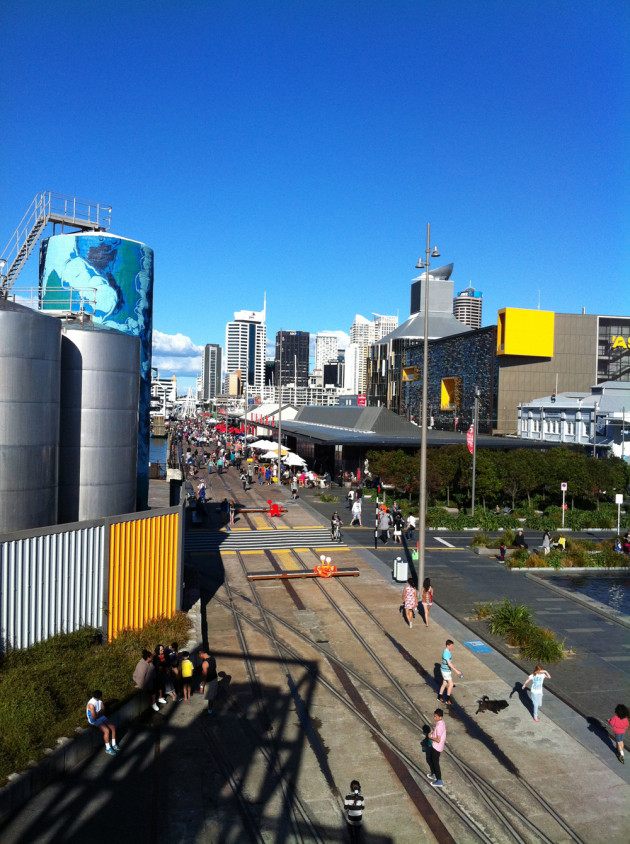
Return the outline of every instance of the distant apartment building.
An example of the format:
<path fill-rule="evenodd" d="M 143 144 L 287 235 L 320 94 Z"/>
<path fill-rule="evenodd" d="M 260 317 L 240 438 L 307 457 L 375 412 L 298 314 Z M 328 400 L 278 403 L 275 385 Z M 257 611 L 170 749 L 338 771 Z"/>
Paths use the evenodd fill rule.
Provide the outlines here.
<path fill-rule="evenodd" d="M 376 320 L 372 321 L 358 314 L 357 314 L 350 330 L 350 345 L 356 347 L 356 353 L 353 349 L 351 382 L 346 375 L 346 386 L 352 394 L 366 394 L 368 375 L 368 357 L 370 346 L 395 330 L 398 325 L 398 317 L 373 314 Z"/>
<path fill-rule="evenodd" d="M 460 293 L 453 299 L 453 314 L 457 320 L 472 329 L 477 329 L 481 328 L 482 322 L 482 307 L 483 293 L 470 286 Z"/>
<path fill-rule="evenodd" d="M 293 383 L 298 388 L 308 386 L 309 370 L 310 338 L 309 332 L 301 331 L 278 331 L 276 335 L 275 358 L 275 385 L 288 385 Z"/>
<path fill-rule="evenodd" d="M 201 391 L 201 396 L 202 400 L 207 401 L 212 399 L 221 393 L 222 359 L 222 347 L 218 344 L 205 344 L 204 351 L 202 356 Z"/>
<path fill-rule="evenodd" d="M 230 391 L 236 382 L 230 377 L 238 372 L 240 376 L 240 390 L 247 393 L 248 397 L 254 397 L 262 395 L 265 377 L 266 343 L 266 300 L 261 312 L 243 310 L 234 313 L 234 320 L 228 323 L 226 327 L 225 358 L 226 382 Z"/>
<path fill-rule="evenodd" d="M 331 362 L 337 360 L 338 354 L 338 338 L 335 334 L 324 332 L 316 334 L 315 347 L 315 369 L 321 369 Z"/>

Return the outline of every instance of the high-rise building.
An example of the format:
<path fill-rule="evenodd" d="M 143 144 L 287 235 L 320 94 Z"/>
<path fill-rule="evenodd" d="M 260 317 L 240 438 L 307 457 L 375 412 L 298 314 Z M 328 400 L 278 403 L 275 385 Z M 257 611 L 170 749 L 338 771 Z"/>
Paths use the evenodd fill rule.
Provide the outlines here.
<path fill-rule="evenodd" d="M 266 350 L 266 298 L 261 312 L 243 310 L 234 313 L 234 320 L 228 323 L 226 327 L 225 358 L 226 382 L 234 384 L 230 377 L 233 373 L 241 372 L 241 391 L 247 392 L 248 398 L 262 394 L 264 385 Z"/>
<path fill-rule="evenodd" d="M 275 379 L 276 385 L 293 383 L 297 387 L 308 387 L 309 363 L 309 351 L 310 337 L 309 332 L 299 331 L 278 331 L 276 335 L 275 362 Z M 280 357 L 282 366 L 280 371 Z"/>
<path fill-rule="evenodd" d="M 477 329 L 481 328 L 482 322 L 482 291 L 476 291 L 472 286 L 470 286 L 459 293 L 453 300 L 453 314 L 457 320 L 472 329 Z"/>
<path fill-rule="evenodd" d="M 378 342 L 385 336 L 398 327 L 398 316 L 388 316 L 372 313 L 375 318 L 374 323 L 374 342 Z"/>
<path fill-rule="evenodd" d="M 316 335 L 315 350 L 315 368 L 323 370 L 323 366 L 337 360 L 338 354 L 338 339 L 336 335 L 328 332 L 321 332 Z"/>
<path fill-rule="evenodd" d="M 206 344 L 204 350 L 202 357 L 202 372 L 201 376 L 202 384 L 202 399 L 206 402 L 221 393 L 222 355 L 222 347 L 218 344 Z"/>

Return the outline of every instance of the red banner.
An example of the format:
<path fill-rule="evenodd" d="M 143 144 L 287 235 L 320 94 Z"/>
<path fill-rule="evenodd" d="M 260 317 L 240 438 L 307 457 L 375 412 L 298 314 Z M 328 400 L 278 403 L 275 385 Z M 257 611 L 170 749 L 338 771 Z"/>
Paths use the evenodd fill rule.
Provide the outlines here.
<path fill-rule="evenodd" d="M 471 424 L 470 428 L 468 429 L 467 436 L 467 444 L 469 452 L 472 454 L 474 449 L 474 440 L 475 438 L 474 425 Z"/>

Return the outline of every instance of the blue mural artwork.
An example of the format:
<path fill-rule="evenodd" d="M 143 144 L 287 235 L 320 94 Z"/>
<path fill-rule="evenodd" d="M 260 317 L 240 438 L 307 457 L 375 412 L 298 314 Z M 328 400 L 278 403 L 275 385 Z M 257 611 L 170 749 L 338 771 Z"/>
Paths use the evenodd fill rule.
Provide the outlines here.
<path fill-rule="evenodd" d="M 99 233 L 54 235 L 43 242 L 40 252 L 39 278 L 40 282 L 40 305 L 43 310 L 70 310 L 76 313 L 81 310 L 91 315 L 95 323 L 139 337 L 141 344 L 141 370 L 138 451 L 138 498 L 140 507 L 147 507 L 150 428 L 150 398 L 154 254 L 151 248 L 140 242 Z"/>

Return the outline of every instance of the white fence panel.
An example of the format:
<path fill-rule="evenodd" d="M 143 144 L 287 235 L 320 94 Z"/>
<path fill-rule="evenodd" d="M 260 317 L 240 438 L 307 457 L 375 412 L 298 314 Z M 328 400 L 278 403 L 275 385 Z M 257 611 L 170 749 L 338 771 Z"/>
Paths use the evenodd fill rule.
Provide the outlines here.
<path fill-rule="evenodd" d="M 72 632 L 83 626 L 101 627 L 102 621 L 103 599 L 103 581 L 106 525 L 53 533 L 0 543 L 0 650 L 24 648 L 62 632 Z"/>

